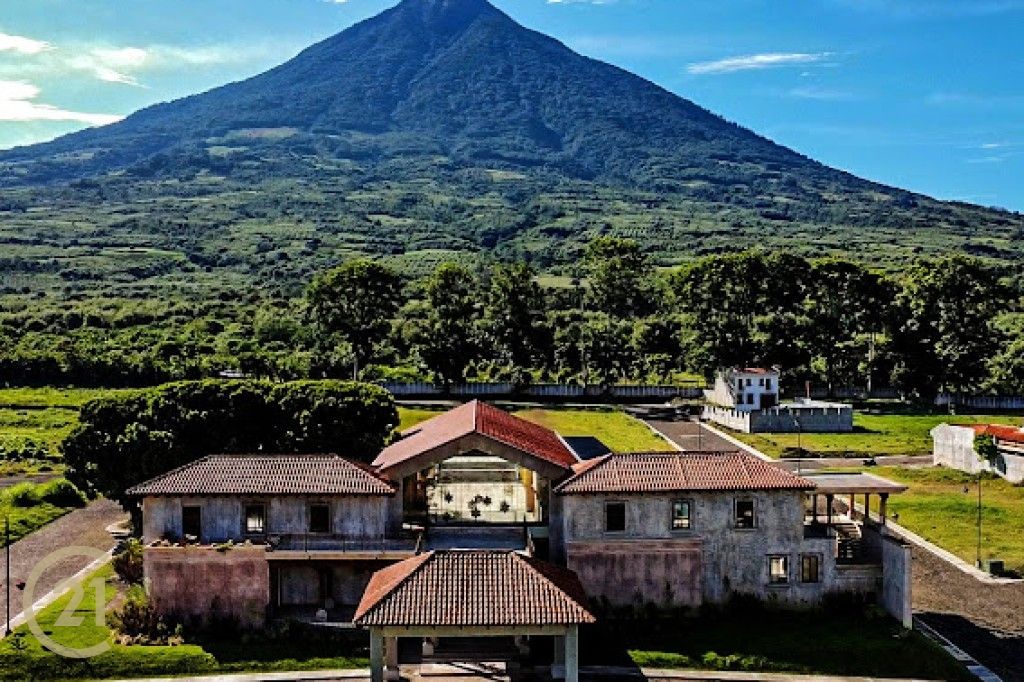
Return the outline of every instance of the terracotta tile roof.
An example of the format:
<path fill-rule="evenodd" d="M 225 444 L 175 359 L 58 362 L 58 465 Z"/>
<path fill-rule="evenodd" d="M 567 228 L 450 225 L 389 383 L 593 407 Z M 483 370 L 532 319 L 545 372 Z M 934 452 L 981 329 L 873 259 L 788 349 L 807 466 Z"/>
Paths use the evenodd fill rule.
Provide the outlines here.
<path fill-rule="evenodd" d="M 1006 425 L 984 424 L 976 424 L 971 426 L 977 435 L 991 435 L 998 441 L 1004 441 L 1024 444 L 1024 430 L 1019 427 Z"/>
<path fill-rule="evenodd" d="M 362 626 L 433 626 L 504 627 L 524 625 L 562 625 L 591 623 L 596 620 L 588 609 L 586 594 L 573 571 L 514 552 L 478 550 L 469 551 L 441 550 L 419 555 L 383 569 L 374 574 L 357 609 L 353 622 Z"/>
<path fill-rule="evenodd" d="M 482 435 L 567 469 L 579 460 L 554 431 L 515 416 L 488 404 L 475 400 L 441 414 L 402 432 L 402 438 L 384 449 L 373 462 L 374 467 L 386 469 L 411 459 L 423 453 L 474 433 Z"/>
<path fill-rule="evenodd" d="M 127 494 L 136 496 L 159 495 L 223 495 L 254 494 L 285 495 L 289 494 L 390 495 L 395 494 L 395 487 L 362 464 L 331 454 L 224 454 L 205 457 L 130 488 Z"/>
<path fill-rule="evenodd" d="M 741 452 L 685 452 L 624 453 L 607 455 L 556 487 L 556 492 L 564 494 L 589 493 L 634 493 L 712 490 L 760 490 L 783 489 L 807 490 L 815 488 L 813 483 L 749 454 Z"/>

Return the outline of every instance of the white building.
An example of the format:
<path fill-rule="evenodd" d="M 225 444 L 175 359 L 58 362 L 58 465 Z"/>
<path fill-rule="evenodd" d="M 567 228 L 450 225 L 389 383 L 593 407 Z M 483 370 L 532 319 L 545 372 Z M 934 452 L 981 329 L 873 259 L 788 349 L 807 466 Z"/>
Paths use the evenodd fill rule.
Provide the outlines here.
<path fill-rule="evenodd" d="M 933 441 L 933 463 L 974 474 L 983 471 L 993 472 L 1016 484 L 1024 481 L 1024 428 L 1002 425 L 979 424 L 965 426 L 942 423 L 931 430 Z M 975 438 L 980 435 L 992 435 L 998 450 L 998 456 L 994 462 L 988 462 L 981 459 L 975 450 Z"/>
<path fill-rule="evenodd" d="M 711 404 L 722 407 L 727 407 L 743 412 L 765 409 L 779 404 L 779 383 L 780 373 L 778 369 L 750 368 L 733 368 L 718 372 L 712 391 L 705 391 L 705 398 Z"/>

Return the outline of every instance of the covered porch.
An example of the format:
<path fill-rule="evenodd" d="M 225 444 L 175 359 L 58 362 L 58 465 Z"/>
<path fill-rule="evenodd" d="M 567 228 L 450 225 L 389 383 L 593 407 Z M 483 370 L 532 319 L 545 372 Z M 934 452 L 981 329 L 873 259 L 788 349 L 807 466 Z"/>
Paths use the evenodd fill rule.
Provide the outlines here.
<path fill-rule="evenodd" d="M 596 622 L 586 604 L 586 596 L 574 572 L 516 552 L 475 550 L 429 552 L 376 572 L 365 592 L 352 622 L 369 630 L 372 681 L 400 679 L 399 657 L 400 641 L 415 637 L 421 644 L 424 661 L 455 663 L 461 659 L 455 648 L 452 660 L 444 660 L 443 642 L 483 639 L 511 641 L 520 654 L 525 656 L 535 638 L 552 638 L 554 655 L 550 676 L 572 682 L 579 680 L 579 625 Z"/>

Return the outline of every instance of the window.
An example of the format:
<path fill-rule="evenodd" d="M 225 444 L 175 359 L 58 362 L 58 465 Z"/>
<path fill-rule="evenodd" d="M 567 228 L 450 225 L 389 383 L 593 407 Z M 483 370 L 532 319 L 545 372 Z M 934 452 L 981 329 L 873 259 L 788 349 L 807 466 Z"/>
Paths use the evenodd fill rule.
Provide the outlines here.
<path fill-rule="evenodd" d="M 737 384 L 737 390 L 742 391 L 743 389 L 743 380 L 741 379 L 737 379 L 736 386 Z"/>
<path fill-rule="evenodd" d="M 771 378 L 766 378 L 765 381 L 765 387 L 768 391 L 772 389 L 772 382 Z"/>
<path fill-rule="evenodd" d="M 804 554 L 801 558 L 801 581 L 805 583 L 815 583 L 820 582 L 820 557 L 815 554 Z"/>
<path fill-rule="evenodd" d="M 605 505 L 605 531 L 610 533 L 615 532 L 624 532 L 626 527 L 625 508 L 625 503 L 621 502 L 610 502 Z"/>
<path fill-rule="evenodd" d="M 751 378 L 747 378 L 746 381 L 746 386 L 749 387 L 752 385 L 752 381 Z"/>
<path fill-rule="evenodd" d="M 328 504 L 311 504 L 309 508 L 309 533 L 330 533 L 330 510 Z"/>
<path fill-rule="evenodd" d="M 261 535 L 266 532 L 265 523 L 266 517 L 265 510 L 265 506 L 261 504 L 253 504 L 245 506 L 245 533 L 252 535 Z"/>
<path fill-rule="evenodd" d="M 765 384 L 765 380 L 763 377 L 758 379 L 758 385 L 760 386 L 764 386 Z"/>
<path fill-rule="evenodd" d="M 754 404 L 754 394 L 752 393 L 748 393 L 746 397 L 747 399 L 747 403 L 751 405 Z"/>
<path fill-rule="evenodd" d="M 677 500 L 672 502 L 672 511 L 671 526 L 672 530 L 687 530 L 691 528 L 691 503 L 687 500 Z"/>
<path fill-rule="evenodd" d="M 182 532 L 183 536 L 190 536 L 197 541 L 201 538 L 201 508 L 198 506 L 182 506 Z"/>
<path fill-rule="evenodd" d="M 785 584 L 789 582 L 788 563 L 788 557 L 783 555 L 769 557 L 769 584 Z"/>
<path fill-rule="evenodd" d="M 756 524 L 754 502 L 752 499 L 738 499 L 735 503 L 735 528 L 748 529 L 755 528 Z"/>

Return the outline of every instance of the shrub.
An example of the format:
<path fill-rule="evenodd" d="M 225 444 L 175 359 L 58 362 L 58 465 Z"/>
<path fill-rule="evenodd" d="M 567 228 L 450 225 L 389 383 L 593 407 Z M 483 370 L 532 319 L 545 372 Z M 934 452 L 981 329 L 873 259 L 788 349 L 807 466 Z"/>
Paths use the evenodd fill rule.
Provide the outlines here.
<path fill-rule="evenodd" d="M 11 505 L 22 508 L 37 506 L 40 502 L 39 487 L 30 483 L 23 483 L 11 487 L 8 491 L 6 495 Z"/>
<path fill-rule="evenodd" d="M 112 625 L 118 634 L 117 641 L 123 645 L 177 645 L 183 642 L 181 624 L 175 624 L 159 613 L 155 606 L 148 598 L 144 590 L 139 586 L 134 586 L 129 591 L 121 608 L 113 614 Z"/>
<path fill-rule="evenodd" d="M 38 494 L 43 501 L 61 507 L 83 507 L 87 502 L 87 496 L 71 482 L 62 478 L 43 484 L 39 487 Z"/>
<path fill-rule="evenodd" d="M 124 582 L 130 584 L 141 584 L 144 578 L 143 563 L 143 546 L 140 540 L 130 537 L 125 543 L 121 551 L 115 554 L 112 560 L 113 568 L 120 579 Z"/>

